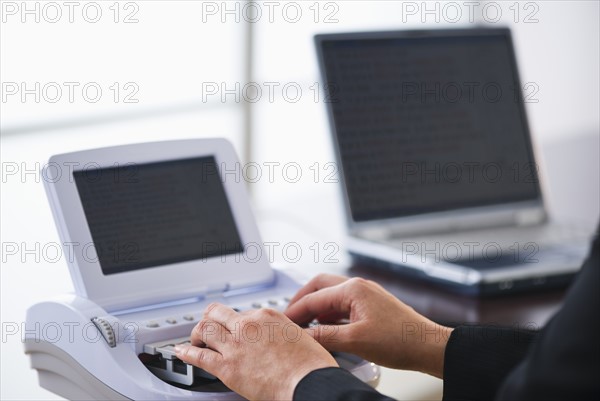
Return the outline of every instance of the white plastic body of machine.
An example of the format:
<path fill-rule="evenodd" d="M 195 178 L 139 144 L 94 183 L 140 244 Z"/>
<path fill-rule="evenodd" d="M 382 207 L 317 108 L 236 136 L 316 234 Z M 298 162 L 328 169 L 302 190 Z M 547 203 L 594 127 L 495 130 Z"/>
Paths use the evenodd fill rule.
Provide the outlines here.
<path fill-rule="evenodd" d="M 186 341 L 209 302 L 220 302 L 240 311 L 266 307 L 282 310 L 301 285 L 289 275 L 271 268 L 250 209 L 244 182 L 228 177 L 226 173 L 239 166 L 233 147 L 224 139 L 198 139 L 119 146 L 52 156 L 44 171 L 46 188 L 76 292 L 35 305 L 28 309 L 24 344 L 33 368 L 37 369 L 41 386 L 68 399 L 219 400 L 237 400 L 242 398 L 228 389 L 215 377 L 176 358 L 172 346 Z M 350 354 L 335 354 L 339 364 L 367 383 L 376 386 L 379 379 L 379 367 Z M 287 331 L 291 342 L 303 332 Z"/>

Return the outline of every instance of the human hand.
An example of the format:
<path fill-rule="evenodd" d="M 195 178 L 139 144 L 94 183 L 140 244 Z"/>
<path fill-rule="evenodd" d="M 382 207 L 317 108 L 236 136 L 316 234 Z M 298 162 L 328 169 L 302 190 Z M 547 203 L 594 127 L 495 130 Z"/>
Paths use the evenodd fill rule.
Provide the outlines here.
<path fill-rule="evenodd" d="M 291 400 L 296 386 L 302 378 L 312 371 L 321 368 L 338 366 L 334 358 L 306 332 L 281 313 L 271 309 L 263 309 L 237 313 L 233 309 L 218 303 L 213 303 L 207 307 L 202 320 L 196 325 L 191 334 L 191 346 L 176 346 L 176 355 L 181 360 L 205 370 L 219 378 L 227 387 L 250 400 Z"/>
<path fill-rule="evenodd" d="M 322 274 L 314 278 L 293 297 L 285 313 L 290 319 L 300 325 L 304 325 L 316 318 L 320 325 L 306 331 L 328 350 L 352 353 L 380 365 L 399 369 L 418 370 L 441 378 L 443 374 L 443 366 L 445 346 L 452 330 L 433 322 L 421 315 L 373 282 L 359 278 L 350 279 L 339 276 Z M 348 324 L 329 325 L 342 319 L 350 319 Z"/>

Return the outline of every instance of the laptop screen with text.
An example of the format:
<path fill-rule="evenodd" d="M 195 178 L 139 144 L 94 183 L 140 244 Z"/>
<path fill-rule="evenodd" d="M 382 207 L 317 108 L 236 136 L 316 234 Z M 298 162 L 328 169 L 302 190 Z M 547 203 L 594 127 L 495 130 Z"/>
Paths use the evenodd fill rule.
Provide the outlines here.
<path fill-rule="evenodd" d="M 95 251 L 102 270 L 105 275 L 195 260 L 204 260 L 208 258 L 243 252 L 243 245 L 221 179 L 215 158 L 211 156 L 142 164 L 129 164 L 105 168 L 76 171 L 73 174 L 91 234 Z"/>
<path fill-rule="evenodd" d="M 535 102 L 537 86 L 534 82 L 520 85 L 511 39 L 507 29 L 472 31 L 431 31 L 426 35 L 394 35 L 389 33 L 361 35 L 325 35 L 317 40 L 324 75 L 325 97 L 332 121 L 352 217 L 356 222 L 400 217 L 465 208 L 539 199 L 540 195 L 537 173 L 523 105 L 527 101 Z"/>

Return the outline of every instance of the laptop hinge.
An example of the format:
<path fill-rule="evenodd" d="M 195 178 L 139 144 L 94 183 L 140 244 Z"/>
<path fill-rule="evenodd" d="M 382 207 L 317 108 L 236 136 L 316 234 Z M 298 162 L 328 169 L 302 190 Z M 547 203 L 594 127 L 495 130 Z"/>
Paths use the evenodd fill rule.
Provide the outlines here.
<path fill-rule="evenodd" d="M 150 310 L 159 309 L 171 306 L 186 304 L 191 304 L 203 300 L 222 297 L 227 291 L 231 289 L 230 283 L 225 283 L 227 284 L 215 286 L 208 289 L 206 287 L 193 296 L 180 299 L 167 300 L 163 302 L 156 303 L 115 310 L 108 310 L 109 313 L 115 316 L 123 315 L 125 314 Z"/>
<path fill-rule="evenodd" d="M 203 299 L 209 299 L 222 297 L 225 293 L 231 289 L 231 285 L 228 283 L 224 284 L 226 285 L 221 286 L 211 289 L 208 290 L 201 295 Z"/>
<path fill-rule="evenodd" d="M 206 299 L 234 296 L 242 294 L 248 294 L 264 290 L 272 286 L 277 282 L 273 281 L 268 282 L 260 283 L 256 283 L 251 285 L 240 283 L 226 283 L 226 284 L 209 290 L 202 293 L 201 298 Z"/>
<path fill-rule="evenodd" d="M 117 316 L 131 313 L 162 308 L 170 306 L 195 303 L 201 301 L 239 295 L 248 294 L 261 291 L 271 287 L 275 285 L 276 281 L 268 281 L 270 282 L 259 283 L 248 285 L 241 283 L 229 283 L 215 285 L 210 288 L 205 287 L 194 296 L 182 299 L 178 299 L 152 304 L 116 310 L 107 310 L 112 315 Z"/>
<path fill-rule="evenodd" d="M 541 208 L 535 208 L 533 209 L 529 209 L 517 212 L 515 218 L 517 225 L 522 226 L 527 226 L 532 225 L 539 224 L 545 221 L 547 217 L 545 210 Z"/>

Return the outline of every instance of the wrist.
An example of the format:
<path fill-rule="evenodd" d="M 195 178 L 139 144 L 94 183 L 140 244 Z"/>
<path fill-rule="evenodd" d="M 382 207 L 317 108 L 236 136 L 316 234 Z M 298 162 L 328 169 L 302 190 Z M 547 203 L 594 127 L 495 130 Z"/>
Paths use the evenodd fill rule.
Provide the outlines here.
<path fill-rule="evenodd" d="M 443 380 L 445 350 L 449 339 L 454 328 L 451 328 L 436 324 L 435 335 L 425 336 L 423 357 L 423 365 L 421 371 Z"/>
<path fill-rule="evenodd" d="M 315 363 L 307 364 L 304 366 L 299 366 L 290 377 L 287 388 L 279 399 L 292 399 L 296 389 L 300 382 L 310 374 L 318 370 L 330 368 L 338 368 L 339 366 L 333 357 L 328 361 L 323 361 L 319 363 Z"/>

